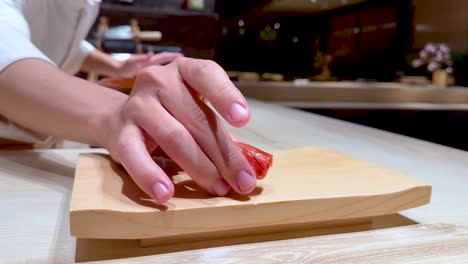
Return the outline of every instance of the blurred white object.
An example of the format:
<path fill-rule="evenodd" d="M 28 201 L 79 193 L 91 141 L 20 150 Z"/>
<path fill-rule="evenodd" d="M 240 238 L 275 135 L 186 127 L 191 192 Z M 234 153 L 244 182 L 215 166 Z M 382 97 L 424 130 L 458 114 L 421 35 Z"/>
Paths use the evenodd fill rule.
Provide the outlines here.
<path fill-rule="evenodd" d="M 122 40 L 129 40 L 133 39 L 134 35 L 132 31 L 132 29 L 130 25 L 122 25 L 120 26 L 112 27 L 107 30 L 104 34 L 105 39 Z"/>
<path fill-rule="evenodd" d="M 134 37 L 133 41 L 135 41 L 137 45 L 136 49 L 136 53 L 141 54 L 143 53 L 143 47 L 142 42 L 157 42 L 161 40 L 162 38 L 162 33 L 159 31 L 141 31 L 140 28 L 138 21 L 134 18 L 132 18 L 131 20 L 130 18 L 130 23 L 131 31 Z"/>
<path fill-rule="evenodd" d="M 130 58 L 132 54 L 128 53 L 113 53 L 108 55 L 110 55 L 110 56 L 119 61 L 124 61 Z"/>
<path fill-rule="evenodd" d="M 418 32 L 432 32 L 433 30 L 432 26 L 428 24 L 416 24 L 415 27 L 415 31 Z"/>
<path fill-rule="evenodd" d="M 295 79 L 294 81 L 294 85 L 298 86 L 305 85 L 309 84 L 310 81 L 307 79 Z"/>
<path fill-rule="evenodd" d="M 188 0 L 188 5 L 187 5 L 189 9 L 196 10 L 204 10 L 204 0 Z"/>

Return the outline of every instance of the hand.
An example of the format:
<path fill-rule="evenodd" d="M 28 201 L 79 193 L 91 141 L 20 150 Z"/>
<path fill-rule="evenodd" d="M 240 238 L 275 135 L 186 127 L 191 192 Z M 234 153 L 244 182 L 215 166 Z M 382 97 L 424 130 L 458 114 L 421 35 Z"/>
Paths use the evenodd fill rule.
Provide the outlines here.
<path fill-rule="evenodd" d="M 144 55 L 134 55 L 125 61 L 121 63 L 121 64 L 118 68 L 117 72 L 117 76 L 127 78 L 131 78 L 136 76 L 138 72 L 145 68 L 149 66 L 169 63 L 179 57 L 183 57 L 183 54 L 180 53 L 166 52 L 159 53 L 155 55 L 151 52 Z"/>
<path fill-rule="evenodd" d="M 158 146 L 172 159 L 199 185 L 212 195 L 225 196 L 232 187 L 237 193 L 248 194 L 253 190 L 256 184 L 255 172 L 231 138 L 220 119 L 200 98 L 206 98 L 226 121 L 233 126 L 240 127 L 246 124 L 250 118 L 250 112 L 245 99 L 233 84 L 220 66 L 212 61 L 180 57 L 168 65 L 147 67 L 138 74 L 132 93 L 119 109 L 120 113 L 110 116 L 107 129 L 108 135 L 104 145 L 109 151 L 114 160 L 122 164 L 139 187 L 150 196 L 161 202 L 169 200 L 174 195 L 174 187 L 172 182 L 160 167 L 154 162 L 149 154 Z"/>

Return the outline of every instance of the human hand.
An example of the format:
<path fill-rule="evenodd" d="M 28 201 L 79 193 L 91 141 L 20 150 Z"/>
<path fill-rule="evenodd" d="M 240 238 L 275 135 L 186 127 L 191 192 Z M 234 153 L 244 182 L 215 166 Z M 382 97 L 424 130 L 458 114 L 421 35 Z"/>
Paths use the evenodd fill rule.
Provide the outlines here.
<path fill-rule="evenodd" d="M 225 196 L 231 188 L 241 194 L 248 194 L 255 188 L 256 182 L 255 172 L 233 140 L 214 111 L 203 102 L 202 98 L 206 98 L 220 115 L 230 124 L 237 127 L 243 126 L 250 120 L 250 113 L 246 100 L 229 79 L 224 70 L 213 61 L 193 59 L 181 57 L 167 65 L 147 67 L 138 74 L 134 87 L 129 97 L 121 106 L 119 112 L 109 117 L 106 123 L 108 133 L 103 141 L 114 160 L 122 164 L 139 187 L 150 196 L 161 202 L 169 200 L 174 195 L 174 185 L 164 172 L 152 159 L 149 153 L 159 147 L 173 160 L 199 185 L 212 195 Z"/>
<path fill-rule="evenodd" d="M 183 54 L 179 53 L 171 52 L 164 52 L 156 54 L 150 52 L 143 55 L 133 55 L 128 59 L 122 62 L 118 68 L 116 75 L 122 77 L 127 78 L 131 78 L 136 76 L 138 72 L 145 68 L 149 66 L 169 63 L 179 57 L 183 57 Z"/>

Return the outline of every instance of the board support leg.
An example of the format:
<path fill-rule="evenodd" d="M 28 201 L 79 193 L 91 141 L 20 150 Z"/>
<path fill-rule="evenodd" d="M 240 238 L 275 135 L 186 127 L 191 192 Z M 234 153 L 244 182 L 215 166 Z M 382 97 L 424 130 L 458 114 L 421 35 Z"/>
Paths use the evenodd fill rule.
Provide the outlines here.
<path fill-rule="evenodd" d="M 372 229 L 372 217 L 360 218 L 342 220 L 293 224 L 257 227 L 237 229 L 200 233 L 194 233 L 174 236 L 143 239 L 140 240 L 140 247 L 154 247 L 190 243 L 211 241 L 212 242 L 216 241 L 218 245 L 227 245 L 268 241 L 304 237 L 353 232 L 368 230 Z"/>

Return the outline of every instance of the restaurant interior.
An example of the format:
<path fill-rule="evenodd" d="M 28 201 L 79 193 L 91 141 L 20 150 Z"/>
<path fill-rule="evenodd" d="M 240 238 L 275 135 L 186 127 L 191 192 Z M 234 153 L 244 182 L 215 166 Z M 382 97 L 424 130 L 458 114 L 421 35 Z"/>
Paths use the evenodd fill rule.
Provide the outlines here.
<path fill-rule="evenodd" d="M 97 48 L 120 60 L 124 60 L 134 54 L 170 52 L 181 52 L 187 57 L 213 60 L 222 66 L 236 86 L 246 97 L 392 132 L 461 149 L 468 150 L 468 80 L 468 2 L 464 0 L 241 0 L 234 1 L 221 0 L 102 0 L 98 17 L 86 39 Z M 77 76 L 97 82 L 105 77 L 96 74 L 79 72 Z M 5 141 L 1 148 L 27 148 L 31 145 Z M 61 147 L 76 146 L 69 142 Z"/>

